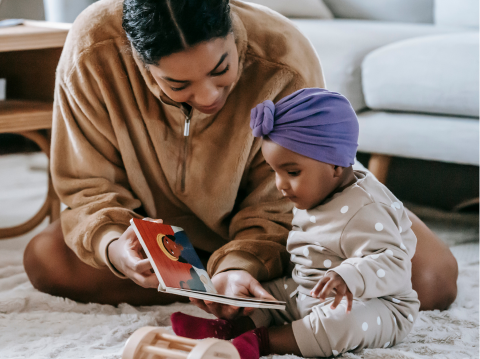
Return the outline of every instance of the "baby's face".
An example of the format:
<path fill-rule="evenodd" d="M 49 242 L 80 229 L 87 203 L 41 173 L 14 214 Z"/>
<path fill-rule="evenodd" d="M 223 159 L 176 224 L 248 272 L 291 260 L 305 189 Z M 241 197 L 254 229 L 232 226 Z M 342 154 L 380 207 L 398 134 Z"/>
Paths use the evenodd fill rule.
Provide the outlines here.
<path fill-rule="evenodd" d="M 335 166 L 309 158 L 291 151 L 279 145 L 268 139 L 264 139 L 262 146 L 262 152 L 267 162 L 275 172 L 276 178 L 276 186 L 283 195 L 293 202 L 296 208 L 301 209 L 310 209 L 315 207 L 322 203 L 337 187 L 339 183 L 339 178 L 335 174 Z"/>

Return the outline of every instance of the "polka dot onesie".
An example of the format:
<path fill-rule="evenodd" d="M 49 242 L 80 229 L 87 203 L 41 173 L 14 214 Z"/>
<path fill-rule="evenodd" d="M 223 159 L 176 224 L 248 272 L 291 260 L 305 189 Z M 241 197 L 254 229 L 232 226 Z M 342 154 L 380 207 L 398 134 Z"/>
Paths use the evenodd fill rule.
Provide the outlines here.
<path fill-rule="evenodd" d="M 410 331 L 418 313 L 420 304 L 411 283 L 411 262 L 416 246 L 416 238 L 411 228 L 411 223 L 401 202 L 368 171 L 355 170 L 356 182 L 312 210 L 294 210 L 292 228 L 287 241 L 287 249 L 291 255 L 291 261 L 294 266 L 291 276 L 262 284 L 274 297 L 287 302 L 286 311 L 257 309 L 251 316 L 257 327 L 292 323 L 293 332 L 300 350 L 305 357 L 327 357 L 348 351 L 392 346 L 401 341 Z M 322 303 L 309 295 L 314 286 L 328 271 L 334 271 L 341 276 L 354 296 L 352 312 L 346 315 L 346 298 L 334 311 L 330 307 L 334 295 Z"/>

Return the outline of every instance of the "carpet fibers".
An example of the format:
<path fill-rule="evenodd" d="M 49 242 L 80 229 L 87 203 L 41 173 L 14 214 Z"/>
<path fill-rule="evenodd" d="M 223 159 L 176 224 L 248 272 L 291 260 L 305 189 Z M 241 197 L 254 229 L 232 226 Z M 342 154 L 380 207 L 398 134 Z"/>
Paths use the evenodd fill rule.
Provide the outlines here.
<path fill-rule="evenodd" d="M 95 359 L 120 358 L 125 342 L 136 329 L 145 326 L 170 327 L 169 315 L 177 310 L 194 315 L 209 317 L 205 313 L 193 306 L 185 304 L 176 304 L 160 307 L 134 307 L 125 304 L 117 307 L 95 304 L 83 304 L 38 292 L 29 282 L 22 265 L 23 250 L 29 239 L 47 224 L 43 223 L 36 231 L 16 239 L 0 241 L 0 358 L 84 358 Z M 393 359 L 428 358 L 462 359 L 479 357 L 479 300 L 478 233 L 475 241 L 455 245 L 451 248 L 459 263 L 458 297 L 450 309 L 442 312 L 438 311 L 421 312 L 410 335 L 401 343 L 390 349 L 369 349 L 355 353 L 344 353 L 338 357 L 372 359 L 389 358 Z M 13 225 L 31 216 L 40 205 L 44 197 L 46 175 L 44 170 L 47 162 L 40 154 L 30 155 L 0 156 L 0 225 Z M 462 233 L 460 226 L 456 232 Z"/>

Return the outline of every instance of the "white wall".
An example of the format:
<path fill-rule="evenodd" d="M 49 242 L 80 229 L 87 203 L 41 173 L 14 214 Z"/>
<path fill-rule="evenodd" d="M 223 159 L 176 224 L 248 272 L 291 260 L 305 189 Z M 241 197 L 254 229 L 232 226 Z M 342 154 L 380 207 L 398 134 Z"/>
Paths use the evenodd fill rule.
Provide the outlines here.
<path fill-rule="evenodd" d="M 44 15 L 43 0 L 0 0 L 0 19 L 13 18 L 20 18 L 38 20 L 44 20 Z"/>

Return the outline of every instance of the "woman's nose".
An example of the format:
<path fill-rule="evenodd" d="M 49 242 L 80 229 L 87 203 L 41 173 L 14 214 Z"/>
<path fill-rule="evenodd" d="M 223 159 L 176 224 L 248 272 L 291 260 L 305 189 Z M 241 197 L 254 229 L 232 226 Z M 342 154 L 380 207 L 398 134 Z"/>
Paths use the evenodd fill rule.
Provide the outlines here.
<path fill-rule="evenodd" d="M 201 87 L 200 87 L 195 95 L 195 103 L 200 106 L 204 107 L 208 107 L 214 105 L 215 103 L 219 98 L 220 93 L 219 90 L 213 83 L 207 82 Z"/>

